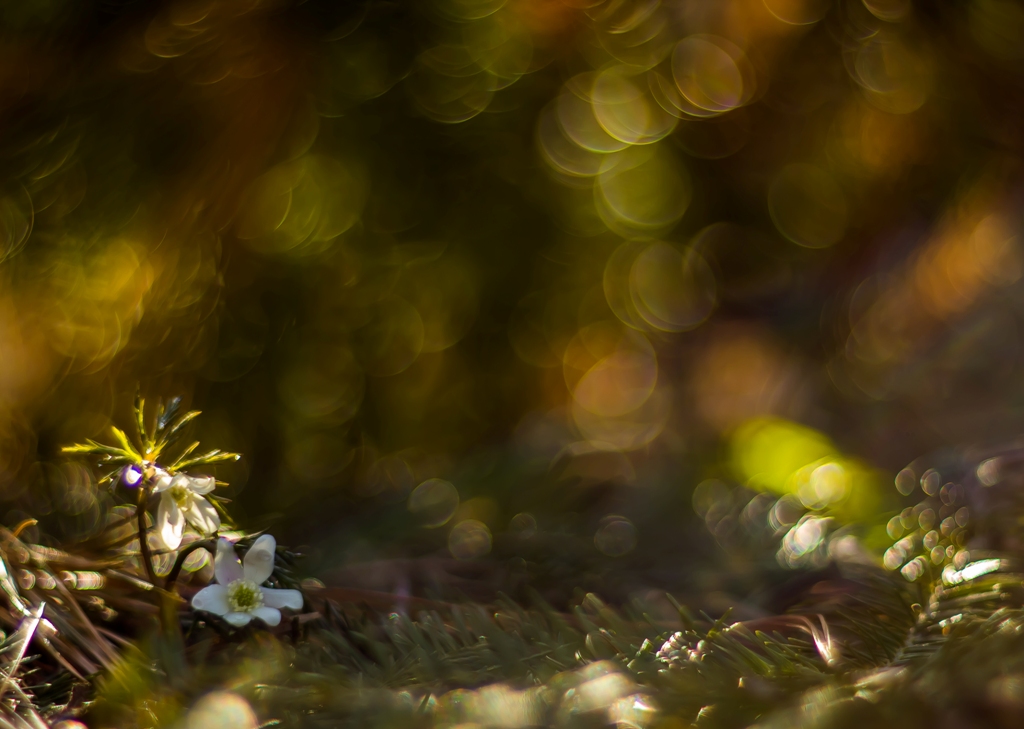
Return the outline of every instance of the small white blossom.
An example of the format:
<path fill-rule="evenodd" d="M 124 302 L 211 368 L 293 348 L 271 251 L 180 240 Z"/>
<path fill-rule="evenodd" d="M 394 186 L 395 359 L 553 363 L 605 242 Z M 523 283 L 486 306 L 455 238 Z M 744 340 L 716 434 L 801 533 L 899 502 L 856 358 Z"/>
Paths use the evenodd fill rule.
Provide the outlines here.
<path fill-rule="evenodd" d="M 280 608 L 301 609 L 304 600 L 300 591 L 291 589 L 277 589 L 260 586 L 272 575 L 275 555 L 276 541 L 271 535 L 264 535 L 256 540 L 245 556 L 244 564 L 239 562 L 232 544 L 224 538 L 218 540 L 214 562 L 216 582 L 199 591 L 192 599 L 192 608 L 221 616 L 230 624 L 240 627 L 257 618 L 270 626 L 277 626 L 281 620 Z"/>
<path fill-rule="evenodd" d="M 125 467 L 121 473 L 121 479 L 125 486 L 132 488 L 138 486 L 143 477 L 143 471 L 138 465 L 132 464 Z"/>
<path fill-rule="evenodd" d="M 185 523 L 191 524 L 196 530 L 205 535 L 214 534 L 220 527 L 221 521 L 216 509 L 203 495 L 212 491 L 215 487 L 215 480 L 212 476 L 194 477 L 183 474 L 171 475 L 164 471 L 159 471 L 155 480 L 153 492 L 161 495 L 156 514 L 156 532 L 164 547 L 171 550 L 177 549 L 181 542 Z"/>

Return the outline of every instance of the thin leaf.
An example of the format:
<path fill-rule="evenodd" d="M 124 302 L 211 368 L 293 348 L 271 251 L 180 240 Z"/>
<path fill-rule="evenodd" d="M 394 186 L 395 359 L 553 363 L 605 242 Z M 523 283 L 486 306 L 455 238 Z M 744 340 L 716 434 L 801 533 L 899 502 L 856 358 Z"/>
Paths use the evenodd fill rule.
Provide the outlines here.
<path fill-rule="evenodd" d="M 145 401 L 141 396 L 141 392 L 137 389 L 135 398 L 134 411 L 138 437 L 145 450 L 149 451 L 152 445 L 145 428 L 144 419 L 144 411 Z"/>
<path fill-rule="evenodd" d="M 115 426 L 111 426 L 111 429 L 115 437 L 121 445 L 125 452 L 132 454 L 138 461 L 142 461 L 142 456 L 138 453 L 124 432 Z"/>
<path fill-rule="evenodd" d="M 203 466 L 230 461 L 236 461 L 241 457 L 240 454 L 221 452 L 218 448 L 201 456 L 191 459 L 182 461 L 180 460 L 171 466 L 172 469 L 181 471 L 199 466 Z"/>
<path fill-rule="evenodd" d="M 166 407 L 161 403 L 156 422 L 156 432 L 158 435 L 164 431 L 176 416 L 182 402 L 181 397 L 174 397 L 167 403 Z"/>
<path fill-rule="evenodd" d="M 0 684 L 0 700 L 13 682 L 14 677 L 25 655 L 26 650 L 40 623 L 46 603 L 41 602 L 28 616 L 24 618 L 18 629 L 16 636 L 19 642 L 16 655 L 8 665 L 3 674 L 3 680 Z"/>
<path fill-rule="evenodd" d="M 186 448 L 184 450 L 178 457 L 177 460 L 179 462 L 186 458 L 189 455 L 200 445 L 200 441 L 195 441 Z"/>
<path fill-rule="evenodd" d="M 66 454 L 105 455 L 114 458 L 120 458 L 135 462 L 137 458 L 137 454 L 107 445 L 101 444 L 91 440 L 87 440 L 85 444 L 77 444 L 63 447 L 61 453 Z"/>
<path fill-rule="evenodd" d="M 171 425 L 169 430 L 161 436 L 155 447 L 156 452 L 162 452 L 175 443 L 182 433 L 185 426 L 201 414 L 201 411 L 196 410 L 187 412 Z"/>

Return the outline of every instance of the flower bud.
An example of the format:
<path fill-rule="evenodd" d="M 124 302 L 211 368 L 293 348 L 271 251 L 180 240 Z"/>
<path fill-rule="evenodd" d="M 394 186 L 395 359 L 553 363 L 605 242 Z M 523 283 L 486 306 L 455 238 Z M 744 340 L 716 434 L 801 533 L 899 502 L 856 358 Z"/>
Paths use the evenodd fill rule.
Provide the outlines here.
<path fill-rule="evenodd" d="M 121 481 L 126 487 L 133 488 L 139 485 L 143 476 L 142 470 L 136 464 L 131 464 L 123 469 L 121 476 Z"/>

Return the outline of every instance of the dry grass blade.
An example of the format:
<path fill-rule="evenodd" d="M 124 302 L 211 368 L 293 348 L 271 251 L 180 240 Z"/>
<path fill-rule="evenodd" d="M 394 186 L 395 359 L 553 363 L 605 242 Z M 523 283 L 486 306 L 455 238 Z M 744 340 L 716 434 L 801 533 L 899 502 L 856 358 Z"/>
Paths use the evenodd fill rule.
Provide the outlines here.
<path fill-rule="evenodd" d="M 13 684 L 15 675 L 23 660 L 28 646 L 32 639 L 40 623 L 45 607 L 45 602 L 41 602 L 22 622 L 15 636 L 17 643 L 17 651 L 3 672 L 3 679 L 0 685 L 0 699 L 2 699 L 11 685 Z"/>

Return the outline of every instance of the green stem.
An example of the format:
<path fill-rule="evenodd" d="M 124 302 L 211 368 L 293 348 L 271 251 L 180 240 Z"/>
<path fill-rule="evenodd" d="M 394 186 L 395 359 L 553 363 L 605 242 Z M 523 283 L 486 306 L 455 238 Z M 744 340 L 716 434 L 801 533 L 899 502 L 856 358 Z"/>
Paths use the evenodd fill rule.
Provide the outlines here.
<path fill-rule="evenodd" d="M 149 582 L 155 587 L 157 586 L 157 581 L 153 565 L 152 554 L 148 543 L 146 531 L 146 513 L 145 508 L 149 491 L 147 485 L 139 484 L 136 515 L 140 550 L 143 563 Z"/>
<path fill-rule="evenodd" d="M 215 558 L 216 541 L 211 539 L 193 542 L 184 547 L 180 550 L 173 566 L 166 579 L 164 589 L 169 592 L 174 592 L 177 579 L 183 567 L 185 561 L 190 554 L 200 548 L 205 549 Z"/>

